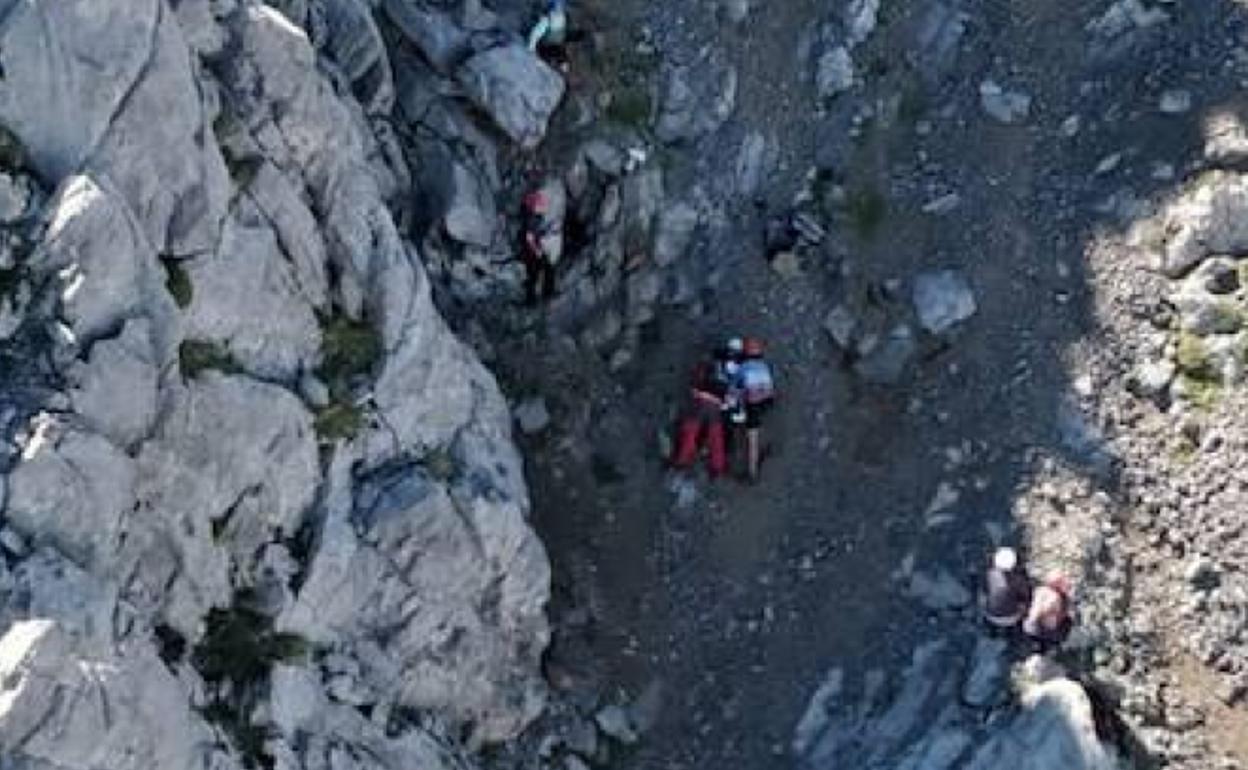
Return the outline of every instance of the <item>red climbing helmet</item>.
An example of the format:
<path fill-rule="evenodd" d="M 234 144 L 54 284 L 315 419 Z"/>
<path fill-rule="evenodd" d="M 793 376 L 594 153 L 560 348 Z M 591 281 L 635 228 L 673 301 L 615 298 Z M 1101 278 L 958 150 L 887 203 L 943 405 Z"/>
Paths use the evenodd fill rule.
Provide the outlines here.
<path fill-rule="evenodd" d="M 528 210 L 538 214 L 544 214 L 547 209 L 547 202 L 546 195 L 540 190 L 536 190 L 527 194 L 524 198 L 524 205 Z"/>
<path fill-rule="evenodd" d="M 764 347 L 762 341 L 757 338 L 751 337 L 746 337 L 743 342 L 743 352 L 746 357 L 761 357 L 764 352 Z"/>

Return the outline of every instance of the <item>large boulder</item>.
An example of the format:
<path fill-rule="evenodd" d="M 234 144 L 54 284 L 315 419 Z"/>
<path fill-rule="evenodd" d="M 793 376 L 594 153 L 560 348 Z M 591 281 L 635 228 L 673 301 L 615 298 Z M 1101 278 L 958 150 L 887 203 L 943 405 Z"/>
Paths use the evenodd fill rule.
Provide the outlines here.
<path fill-rule="evenodd" d="M 387 115 L 394 103 L 394 82 L 385 42 L 373 17 L 372 4 L 366 0 L 326 0 L 323 4 L 326 23 L 330 30 L 326 43 L 328 50 L 353 85 L 355 93 L 370 114 Z"/>
<path fill-rule="evenodd" d="M 736 69 L 728 63 L 713 59 L 696 68 L 676 67 L 668 73 L 655 129 L 657 135 L 662 141 L 670 143 L 693 140 L 715 131 L 731 116 L 735 109 L 738 79 Z"/>
<path fill-rule="evenodd" d="M 228 606 L 232 599 L 231 569 L 250 575 L 262 545 L 294 536 L 316 496 L 320 475 L 312 417 L 293 394 L 285 389 L 243 377 L 205 371 L 186 385 L 152 439 L 144 443 L 138 457 L 138 506 L 131 550 L 137 552 L 135 569 L 141 585 L 169 587 L 157 603 L 167 622 L 193 639 L 199 632 L 199 619 L 212 606 Z"/>
<path fill-rule="evenodd" d="M 314 368 L 320 357 L 321 336 L 314 308 L 306 299 L 295 269 L 282 250 L 280 241 L 265 217 L 248 199 L 237 203 L 224 228 L 220 245 L 214 255 L 186 261 L 185 270 L 193 293 L 183 330 L 188 339 L 213 342 L 223 346 L 243 369 L 264 379 L 294 383 L 301 371 Z"/>
<path fill-rule="evenodd" d="M 501 491 L 482 496 L 478 485 L 492 483 L 474 460 L 481 447 L 467 447 L 420 462 L 389 465 L 354 483 L 350 476 L 349 456 L 335 460 L 322 539 L 293 608 L 278 621 L 281 627 L 322 642 L 348 642 L 372 673 L 372 688 L 412 707 L 435 710 L 471 727 L 473 741 L 495 741 L 511 736 L 537 715 L 543 704 L 543 689 L 535 670 L 549 636 L 543 610 L 549 591 L 549 569 L 540 543 L 524 523 L 522 503 Z M 447 473 L 455 477 L 448 488 L 437 478 Z"/>
<path fill-rule="evenodd" d="M 1116 752 L 1098 740 L 1091 703 L 1081 685 L 1059 675 L 1027 687 L 1014 705 L 1004 706 L 986 721 L 983 709 L 1006 699 L 1002 643 L 979 640 L 969 666 L 964 660 L 969 651 L 960 640 L 937 640 L 916 648 L 910 666 L 892 683 L 882 670 L 867 672 L 860 682 L 852 682 L 841 670 L 832 670 L 816 690 L 794 733 L 791 748 L 803 770 L 837 770 L 851 766 L 859 770 L 994 770 L 1005 767 L 1026 770 L 1117 770 Z"/>
<path fill-rule="evenodd" d="M 0 34 L 0 47 L 4 52 L 5 77 L 0 82 L 0 121 L 22 141 L 32 164 L 50 187 L 81 166 L 101 141 L 129 91 L 153 55 L 153 38 L 164 4 L 158 0 L 128 0 L 104 3 L 93 0 L 71 0 L 53 3 L 7 3 L 5 24 Z"/>
<path fill-rule="evenodd" d="M 70 395 L 74 411 L 81 416 L 88 426 L 120 447 L 132 447 L 148 436 L 155 422 L 158 403 L 159 364 L 154 350 L 152 322 L 144 317 L 126 321 L 119 336 L 97 342 L 85 361 L 76 361 L 67 375 L 70 385 Z"/>
<path fill-rule="evenodd" d="M 1116 770 L 1119 766 L 1115 753 L 1098 740 L 1092 705 L 1085 690 L 1078 684 L 1066 679 L 1055 679 L 1028 689 L 1022 696 L 1018 713 L 1006 728 L 997 733 L 976 753 L 966 770 L 994 770 L 1005 766 L 1019 770 L 1050 770 L 1058 767 L 1073 770 Z"/>
<path fill-rule="evenodd" d="M 1169 277 L 1181 277 L 1210 255 L 1221 254 L 1240 255 L 1248 253 L 1248 221 L 1241 214 L 1248 206 L 1248 177 L 1237 173 L 1216 171 L 1205 174 L 1186 188 L 1185 192 L 1164 209 L 1157 226 L 1156 266 Z"/>
<path fill-rule="evenodd" d="M 148 238 L 118 192 L 107 184 L 88 176 L 73 176 L 65 180 L 48 206 L 48 223 L 44 238 L 28 262 L 33 271 L 54 279 L 58 292 L 58 314 L 84 351 L 97 339 L 117 333 L 126 319 L 143 316 L 153 320 L 157 353 L 162 364 L 176 346 L 175 307 L 165 287 L 165 277 Z"/>
<path fill-rule="evenodd" d="M 123 531 L 123 520 L 133 509 L 136 496 L 136 471 L 134 461 L 103 437 L 55 422 L 47 414 L 37 417 L 20 461 L 8 478 L 9 492 L 4 514 L 8 524 L 33 543 L 51 545 L 82 565 L 108 567 L 119 546 Z"/>
<path fill-rule="evenodd" d="M 73 770 L 108 768 L 112 770 L 159 770 L 194 767 L 215 770 L 234 770 L 240 766 L 221 753 L 201 717 L 191 709 L 180 682 L 163 666 L 151 644 L 135 640 L 120 652 L 87 642 L 51 620 L 30 620 L 14 624 L 0 639 L 0 748 L 5 766 Z"/>
<path fill-rule="evenodd" d="M 969 280 L 959 271 L 947 269 L 921 273 L 915 278 L 912 298 L 920 326 L 930 333 L 940 335 L 949 331 L 975 314 L 977 310 L 977 303 Z"/>
<path fill-rule="evenodd" d="M 0 39 L 6 74 L 0 85 L 0 120 L 21 139 L 37 172 L 50 187 L 81 167 L 112 180 L 142 224 L 152 242 L 161 253 L 193 254 L 211 248 L 227 201 L 227 177 L 223 161 L 207 125 L 206 112 L 193 76 L 190 54 L 175 17 L 160 0 L 121 0 L 106 4 L 93 0 L 70 0 L 54 3 L 19 3 L 10 8 Z"/>
<path fill-rule="evenodd" d="M 563 97 L 564 83 L 559 74 L 521 44 L 516 43 L 486 49 L 470 57 L 457 68 L 455 76 L 469 98 L 490 116 L 499 129 L 522 148 L 530 149 L 538 145 L 544 136 L 549 118 Z"/>
<path fill-rule="evenodd" d="M 384 0 L 383 5 L 385 13 L 402 35 L 416 47 L 428 63 L 440 73 L 449 76 L 457 65 L 471 52 L 469 45 L 469 33 L 456 24 L 448 15 L 435 9 L 426 8 L 411 0 Z"/>

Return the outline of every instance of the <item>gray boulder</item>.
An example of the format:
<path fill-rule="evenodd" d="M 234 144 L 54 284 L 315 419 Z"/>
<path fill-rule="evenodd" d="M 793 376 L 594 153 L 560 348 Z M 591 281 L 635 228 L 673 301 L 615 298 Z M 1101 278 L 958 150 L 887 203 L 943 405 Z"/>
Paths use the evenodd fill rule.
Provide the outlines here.
<path fill-rule="evenodd" d="M 1217 171 L 1207 173 L 1185 188 L 1184 194 L 1165 207 L 1159 218 L 1159 239 L 1156 245 L 1157 266 L 1165 275 L 1176 278 L 1184 276 L 1208 256 L 1216 254 L 1240 254 L 1248 250 L 1248 220 L 1239 214 L 1248 207 L 1248 179 L 1236 173 Z"/>
<path fill-rule="evenodd" d="M 856 47 L 866 41 L 877 25 L 881 0 L 853 0 L 848 5 L 845 11 L 845 22 L 847 43 L 851 49 Z"/>
<path fill-rule="evenodd" d="M 1028 688 L 1001 718 L 985 722 L 982 709 L 961 707 L 958 697 L 964 667 L 959 658 L 959 645 L 947 640 L 937 640 L 916 648 L 909 667 L 892 683 L 880 672 L 870 672 L 859 682 L 850 682 L 838 671 L 832 672 L 816 691 L 795 730 L 792 749 L 801 770 L 837 770 L 848 767 L 866 770 L 981 770 L 1019 767 L 1028 770 L 1118 770 L 1113 750 L 1098 742 L 1089 698 L 1079 684 L 1060 677 Z"/>
<path fill-rule="evenodd" d="M 549 426 L 551 418 L 544 399 L 536 397 L 526 400 L 517 406 L 514 412 L 517 424 L 524 435 L 534 435 L 543 431 Z"/>
<path fill-rule="evenodd" d="M 736 101 L 737 75 L 735 68 L 728 64 L 713 60 L 696 69 L 680 67 L 672 69 L 667 77 L 655 130 L 657 135 L 662 141 L 670 143 L 693 140 L 717 130 L 733 113 Z"/>
<path fill-rule="evenodd" d="M 165 277 L 151 245 L 119 193 L 88 176 L 73 176 L 66 180 L 48 205 L 50 215 L 44 238 L 29 260 L 32 271 L 52 277 L 58 286 L 58 314 L 72 332 L 74 340 L 84 351 L 98 338 L 114 333 L 128 317 L 145 316 L 153 320 L 159 361 L 164 362 L 176 346 L 175 307 L 165 288 Z"/>
<path fill-rule="evenodd" d="M 852 88 L 855 82 L 855 67 L 849 52 L 844 46 L 838 46 L 822 54 L 817 62 L 815 80 L 817 98 L 824 103 L 839 94 Z"/>
<path fill-rule="evenodd" d="M 911 574 L 906 590 L 907 595 L 919 602 L 928 609 L 935 611 L 955 610 L 969 605 L 973 598 L 970 591 L 952 575 L 943 569 L 932 572 L 916 571 Z"/>
<path fill-rule="evenodd" d="M 15 223 L 25 216 L 34 196 L 31 183 L 27 177 L 0 172 L 0 225 L 7 225 Z"/>
<path fill-rule="evenodd" d="M 987 114 L 999 122 L 1005 124 L 1016 124 L 1025 121 L 1030 114 L 1031 98 L 1027 94 L 1016 91 L 1008 91 L 994 81 L 990 80 L 984 80 L 979 87 L 980 102 L 983 109 Z"/>
<path fill-rule="evenodd" d="M 856 351 L 859 357 L 854 366 L 855 373 L 867 382 L 883 385 L 892 385 L 900 382 L 918 351 L 918 343 L 911 328 L 905 324 L 899 324 L 882 334 L 873 333 L 864 335 L 858 342 Z"/>
<path fill-rule="evenodd" d="M 683 256 L 688 249 L 700 221 L 699 213 L 695 207 L 685 202 L 676 202 L 664 207 L 658 216 L 653 254 L 654 262 L 661 267 L 668 266 Z"/>
<path fill-rule="evenodd" d="M 165 4 L 140 0 L 101 3 L 90 0 L 69 0 L 65 2 L 8 4 L 0 44 L 5 52 L 5 77 L 0 83 L 0 121 L 21 140 L 36 171 L 50 187 L 80 167 L 102 140 L 131 86 L 137 81 L 153 54 L 153 39 Z"/>
<path fill-rule="evenodd" d="M 5 53 L 5 76 L 0 85 L 0 119 L 24 144 L 34 168 L 49 187 L 84 166 L 112 180 L 142 224 L 151 242 L 162 252 L 184 254 L 202 251 L 212 246 L 227 200 L 227 178 L 223 161 L 207 127 L 206 113 L 192 74 L 190 57 L 177 20 L 164 3 L 130 0 L 107 3 L 74 0 L 49 4 L 19 4 L 10 9 L 0 40 Z"/>
<path fill-rule="evenodd" d="M 45 415 L 39 417 L 23 450 L 21 459 L 9 476 L 8 500 L 4 512 L 8 524 L 35 545 L 47 544 L 66 554 L 78 564 L 107 567 L 116 553 L 123 530 L 123 521 L 133 509 L 136 497 L 137 472 L 134 461 L 121 450 L 99 435 L 61 425 Z"/>
<path fill-rule="evenodd" d="M 1007 670 L 1006 654 L 1008 646 L 1004 640 L 984 637 L 977 640 L 970 666 L 970 671 L 962 690 L 962 699 L 968 705 L 981 708 L 994 706 L 1004 699 Z"/>
<path fill-rule="evenodd" d="M 1055 679 L 1033 687 L 1022 695 L 1019 712 L 1005 729 L 998 732 L 976 752 L 966 770 L 996 770 L 1005 766 L 1022 770 L 1051 770 L 1058 767 L 1070 770 L 1117 770 L 1120 766 L 1113 751 L 1101 743 L 1097 736 L 1091 702 L 1080 684 L 1064 679 Z"/>
<path fill-rule="evenodd" d="M 412 0 L 384 0 L 383 7 L 386 14 L 403 36 L 412 43 L 439 73 L 449 76 L 460 62 L 470 53 L 469 34 L 459 26 L 447 15 L 435 9 L 427 8 Z"/>
<path fill-rule="evenodd" d="M 323 756 L 333 756 L 331 770 L 395 770 L 399 768 L 416 767 L 426 770 L 469 770 L 469 763 L 459 760 L 443 743 L 421 730 L 392 731 L 367 719 L 353 706 L 328 696 L 322 684 L 321 673 L 314 669 L 278 663 L 271 673 L 268 719 L 281 737 L 271 744 L 277 767 L 283 770 L 300 770 L 323 767 L 316 760 Z"/>
<path fill-rule="evenodd" d="M 457 161 L 452 161 L 449 185 L 449 200 L 444 218 L 444 226 L 448 235 L 459 242 L 487 249 L 495 240 L 499 224 L 493 196 L 490 191 L 470 169 Z"/>
<path fill-rule="evenodd" d="M 512 140 L 523 148 L 531 149 L 537 146 L 544 136 L 549 118 L 563 97 L 564 83 L 559 74 L 521 44 L 517 43 L 487 49 L 468 58 L 455 70 L 455 77 L 470 99 L 490 116 L 498 127 Z"/>
<path fill-rule="evenodd" d="M 166 669 L 149 643 L 135 638 L 117 649 L 83 640 L 53 621 L 40 619 L 14 623 L 0 639 L 0 703 L 0 752 L 17 767 L 110 768 L 129 770 L 157 770 L 194 767 L 231 770 L 240 767 L 218 749 L 203 719 L 191 709 L 181 683 Z"/>
<path fill-rule="evenodd" d="M 264 379 L 294 383 L 302 370 L 314 368 L 319 361 L 321 337 L 314 307 L 306 301 L 292 265 L 281 249 L 281 243 L 268 221 L 250 200 L 239 200 L 224 227 L 217 253 L 183 263 L 193 291 L 192 301 L 186 313 L 184 332 L 187 339 L 217 343 L 246 371 Z"/>
<path fill-rule="evenodd" d="M 246 194 L 277 237 L 277 243 L 290 268 L 289 273 L 299 295 L 305 303 L 317 309 L 326 309 L 329 299 L 329 281 L 326 268 L 327 249 L 316 219 L 295 183 L 273 165 L 265 163 L 260 166 L 247 189 Z"/>
<path fill-rule="evenodd" d="M 367 0 L 322 0 L 328 32 L 326 43 L 329 52 L 351 82 L 361 103 L 370 114 L 387 115 L 394 104 L 395 92 L 393 78 L 386 45 L 373 17 L 372 4 Z"/>
<path fill-rule="evenodd" d="M 964 275 L 955 270 L 940 270 L 920 274 L 915 278 L 912 297 L 920 326 L 931 334 L 943 334 L 975 314 L 977 306 L 971 285 Z"/>
<path fill-rule="evenodd" d="M 92 430 L 101 434 L 120 447 L 132 447 L 149 434 L 155 422 L 158 399 L 157 391 L 159 375 L 151 322 L 144 317 L 127 321 L 118 337 L 101 341 L 93 345 L 88 360 L 76 362 L 67 375 L 71 384 L 69 393 L 74 410 Z"/>
<path fill-rule="evenodd" d="M 549 572 L 541 546 L 524 523 L 518 503 L 500 496 L 494 502 L 474 495 L 472 486 L 485 481 L 476 469 L 453 470 L 466 459 L 460 452 L 428 465 L 394 464 L 368 476 L 352 491 L 349 456 L 340 457 L 331 471 L 328 519 L 295 606 L 279 620 L 281 626 L 319 641 L 341 640 L 350 643 L 378 675 L 374 686 L 410 707 L 435 710 L 471 727 L 475 740 L 498 740 L 514 734 L 540 711 L 544 699 L 535 666 L 548 634 L 543 608 L 549 592 Z M 473 473 L 445 488 L 435 475 Z M 387 629 L 383 637 L 369 632 L 373 628 Z"/>
<path fill-rule="evenodd" d="M 246 378 L 206 371 L 175 394 L 175 402 L 151 439 L 143 443 L 138 458 L 138 510 L 123 562 L 133 561 L 137 578 L 146 586 L 168 586 L 155 607 L 170 625 L 192 639 L 200 633 L 200 619 L 211 606 L 229 606 L 232 596 L 231 569 L 249 575 L 256 555 L 264 544 L 294 535 L 317 493 L 320 475 L 312 417 L 288 390 Z"/>

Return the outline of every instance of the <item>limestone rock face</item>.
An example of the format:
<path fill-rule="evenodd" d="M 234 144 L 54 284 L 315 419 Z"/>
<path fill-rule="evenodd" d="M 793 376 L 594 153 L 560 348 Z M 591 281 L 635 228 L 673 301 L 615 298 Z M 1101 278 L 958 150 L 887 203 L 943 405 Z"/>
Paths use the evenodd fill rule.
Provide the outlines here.
<path fill-rule="evenodd" d="M 163 0 L 122 0 L 106 3 L 75 0 L 61 3 L 23 3 L 13 6 L 0 40 L 5 52 L 6 75 L 0 86 L 0 121 L 11 128 L 27 149 L 37 172 L 51 186 L 75 170 L 88 169 L 112 182 L 128 202 L 155 247 L 162 252 L 186 255 L 211 249 L 227 201 L 228 189 L 224 163 L 208 128 L 207 113 L 193 73 L 191 57 L 177 20 Z"/>
<path fill-rule="evenodd" d="M 155 770 L 174 767 L 200 767 L 224 770 L 239 767 L 225 755 L 212 750 L 212 734 L 187 701 L 181 684 L 162 664 L 151 644 L 135 643 L 119 653 L 90 643 L 50 619 L 15 622 L 0 639 L 0 752 L 18 767 L 48 767 L 82 769 L 107 767 L 122 770 Z"/>
<path fill-rule="evenodd" d="M 833 670 L 817 688 L 795 730 L 791 747 L 800 767 L 815 770 L 852 767 L 868 770 L 936 770 L 1005 768 L 1087 770 L 1116 770 L 1120 767 L 1115 751 L 1098 740 L 1091 702 L 1082 686 L 1052 670 L 1043 680 L 1026 685 L 1015 703 L 1000 706 L 1009 693 L 1003 674 L 1007 664 L 1005 644 L 981 638 L 973 646 L 960 640 L 937 640 L 916 648 L 910 666 L 893 682 L 879 669 L 852 680 L 843 670 Z"/>
<path fill-rule="evenodd" d="M 437 313 L 419 249 L 404 239 L 394 217 L 412 196 L 409 173 L 386 120 L 395 101 L 390 59 L 379 24 L 410 6 L 345 0 L 263 4 L 254 0 L 71 0 L 8 5 L 1 35 L 0 121 L 23 144 L 36 177 L 15 177 L 4 191 L 4 218 L 39 223 L 22 253 L 22 301 L 5 303 L 4 359 L 26 361 L 21 394 L 5 395 L 0 422 L 0 763 L 21 767 L 234 770 L 258 759 L 284 770 L 466 770 L 466 746 L 511 738 L 539 713 L 545 694 L 538 663 L 548 642 L 549 565 L 526 520 L 529 504 L 507 404 L 492 377 Z M 445 69 L 504 131 L 490 139 L 461 115 L 440 126 L 494 152 L 494 140 L 535 145 L 564 89 L 560 77 L 521 47 L 466 50 Z M 494 239 L 495 213 L 451 217 L 467 240 Z M 394 712 L 427 714 L 430 722 L 386 719 Z"/>

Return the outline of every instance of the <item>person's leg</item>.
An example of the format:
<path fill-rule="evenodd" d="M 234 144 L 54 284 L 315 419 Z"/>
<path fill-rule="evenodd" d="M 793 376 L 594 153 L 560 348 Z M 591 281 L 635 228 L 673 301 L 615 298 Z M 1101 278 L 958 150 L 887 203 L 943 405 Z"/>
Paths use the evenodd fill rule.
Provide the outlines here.
<path fill-rule="evenodd" d="M 760 443 L 761 439 L 760 434 L 760 429 L 756 427 L 751 427 L 746 429 L 746 442 L 747 474 L 749 481 L 755 481 L 759 478 L 760 462 Z"/>
<path fill-rule="evenodd" d="M 555 295 L 555 266 L 551 264 L 548 260 L 541 260 L 542 280 L 542 299 L 549 300 Z"/>
<path fill-rule="evenodd" d="M 671 464 L 678 468 L 689 468 L 696 460 L 702 426 L 702 421 L 697 414 L 691 412 L 682 419 L 678 431 L 676 445 Z"/>
<path fill-rule="evenodd" d="M 708 458 L 708 468 L 712 477 L 722 476 L 727 471 L 727 456 L 723 422 L 717 416 L 710 420 L 707 430 Z"/>
<path fill-rule="evenodd" d="M 537 304 L 538 294 L 537 294 L 539 274 L 538 268 L 532 262 L 526 261 L 525 266 L 525 280 L 524 284 L 525 292 L 525 300 L 526 304 L 532 306 Z"/>
<path fill-rule="evenodd" d="M 746 447 L 747 475 L 750 481 L 756 481 L 759 477 L 761 462 L 761 418 L 765 404 L 746 404 Z"/>

